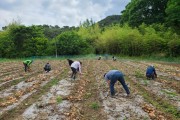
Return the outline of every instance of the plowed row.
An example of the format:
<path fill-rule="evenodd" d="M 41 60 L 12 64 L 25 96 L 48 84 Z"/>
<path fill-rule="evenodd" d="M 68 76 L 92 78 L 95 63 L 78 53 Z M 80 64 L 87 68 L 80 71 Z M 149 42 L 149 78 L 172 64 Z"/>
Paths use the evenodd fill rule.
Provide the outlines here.
<path fill-rule="evenodd" d="M 78 76 L 75 81 L 70 79 L 70 75 L 71 71 L 66 60 L 36 60 L 31 67 L 31 72 L 25 73 L 23 70 L 23 64 L 18 61 L 0 63 L 1 68 L 4 68 L 0 72 L 0 119 L 5 120 L 40 120 L 44 119 L 49 120 L 104 120 L 151 120 L 176 120 L 180 119 L 180 64 L 175 65 L 168 63 L 147 62 L 141 61 L 129 61 L 95 60 L 82 60 L 82 70 L 83 74 Z M 125 74 L 125 79 L 131 92 L 131 97 L 126 97 L 125 92 L 120 83 L 116 83 L 115 88 L 118 94 L 115 98 L 111 98 L 109 94 L 109 88 L 103 79 L 103 74 L 112 69 L 117 69 L 121 71 Z M 158 78 L 154 80 L 146 80 L 145 73 L 147 66 L 152 64 L 156 67 Z M 52 67 L 52 71 L 49 73 L 44 73 L 43 68 L 46 62 L 50 63 Z"/>

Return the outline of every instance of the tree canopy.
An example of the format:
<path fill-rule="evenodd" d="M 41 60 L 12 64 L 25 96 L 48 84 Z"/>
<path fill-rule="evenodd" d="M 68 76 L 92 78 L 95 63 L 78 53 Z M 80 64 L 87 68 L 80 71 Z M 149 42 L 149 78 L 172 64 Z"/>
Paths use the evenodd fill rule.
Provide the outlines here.
<path fill-rule="evenodd" d="M 122 15 L 113 15 L 106 18 L 96 23 L 92 19 L 84 21 L 77 27 L 71 26 L 73 27 L 66 26 L 60 27 L 57 25 L 53 26 L 49 25 L 35 25 L 27 26 L 23 25 L 18 22 L 14 21 L 7 26 L 3 27 L 3 29 L 0 33 L 0 57 L 10 58 L 21 57 L 39 56 L 66 55 L 74 55 L 94 53 L 97 54 L 109 53 L 110 54 L 121 54 L 131 56 L 140 56 L 144 55 L 147 56 L 151 55 L 170 56 L 176 57 L 180 55 L 180 15 L 179 17 L 180 9 L 180 0 L 132 0 L 126 7 L 124 11 L 122 11 Z"/>

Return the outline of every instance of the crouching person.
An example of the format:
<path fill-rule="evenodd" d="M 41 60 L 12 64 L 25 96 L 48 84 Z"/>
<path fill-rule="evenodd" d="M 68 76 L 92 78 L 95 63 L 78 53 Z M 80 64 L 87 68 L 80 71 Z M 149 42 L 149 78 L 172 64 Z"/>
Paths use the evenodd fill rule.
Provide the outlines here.
<path fill-rule="evenodd" d="M 155 68 L 152 64 L 151 66 L 148 66 L 146 71 L 146 75 L 147 79 L 153 79 L 157 78 L 157 76 Z"/>
<path fill-rule="evenodd" d="M 46 73 L 50 71 L 51 71 L 51 65 L 48 63 L 47 63 L 44 68 L 44 69 Z"/>

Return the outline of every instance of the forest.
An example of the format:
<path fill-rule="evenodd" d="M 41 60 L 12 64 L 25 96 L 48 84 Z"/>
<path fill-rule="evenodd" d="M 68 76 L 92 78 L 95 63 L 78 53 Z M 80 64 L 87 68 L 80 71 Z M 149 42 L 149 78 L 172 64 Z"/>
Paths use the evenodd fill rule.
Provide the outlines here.
<path fill-rule="evenodd" d="M 60 27 L 57 25 L 53 26 L 49 25 L 36 25 L 26 26 L 15 20 L 10 23 L 6 26 L 4 26 L 0 32 L 0 58 L 19 58 L 35 56 L 75 55 L 94 54 L 113 54 L 117 55 L 138 56 L 150 56 L 155 55 L 169 57 L 180 57 L 180 15 L 179 17 L 180 9 L 180 0 L 132 0 L 121 13 L 121 15 L 113 15 L 106 18 L 98 22 L 93 21 L 88 19 L 80 24 L 78 27 L 72 26 L 73 27 L 66 26 Z"/>

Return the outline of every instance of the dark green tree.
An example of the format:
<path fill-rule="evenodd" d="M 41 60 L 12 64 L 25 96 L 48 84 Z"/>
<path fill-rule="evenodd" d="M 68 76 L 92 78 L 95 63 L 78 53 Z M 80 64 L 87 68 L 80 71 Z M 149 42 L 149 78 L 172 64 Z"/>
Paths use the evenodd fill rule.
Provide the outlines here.
<path fill-rule="evenodd" d="M 14 53 L 15 49 L 14 48 L 14 44 L 12 40 L 10 38 L 9 31 L 4 31 L 0 32 L 0 58 L 10 58 L 15 57 Z"/>
<path fill-rule="evenodd" d="M 166 24 L 171 27 L 175 28 L 176 32 L 178 30 L 180 33 L 180 14 L 179 16 L 180 12 L 180 0 L 169 0 L 168 3 L 166 11 L 167 15 L 166 20 Z"/>
<path fill-rule="evenodd" d="M 144 23 L 148 25 L 154 23 L 164 23 L 165 21 L 166 14 L 165 13 L 165 8 L 166 10 L 168 0 L 133 0 L 125 7 L 127 8 L 123 11 L 122 12 L 121 23 L 126 23 L 126 22 L 132 26 L 136 26 L 136 27 Z"/>
<path fill-rule="evenodd" d="M 21 25 L 19 26 L 15 26 L 17 27 L 10 28 L 10 33 L 11 39 L 13 42 L 15 50 L 14 53 L 17 57 L 25 57 L 37 55 L 37 51 L 38 49 L 36 45 L 38 40 L 41 40 L 36 38 L 44 38 L 43 30 L 39 27 L 33 25 L 33 26 L 28 27 Z"/>
<path fill-rule="evenodd" d="M 86 53 L 88 52 L 89 47 L 86 41 L 82 39 L 83 38 L 76 33 L 76 32 L 71 31 L 69 32 L 65 32 L 59 35 L 55 38 L 57 43 L 57 47 L 58 55 L 74 55 Z"/>

